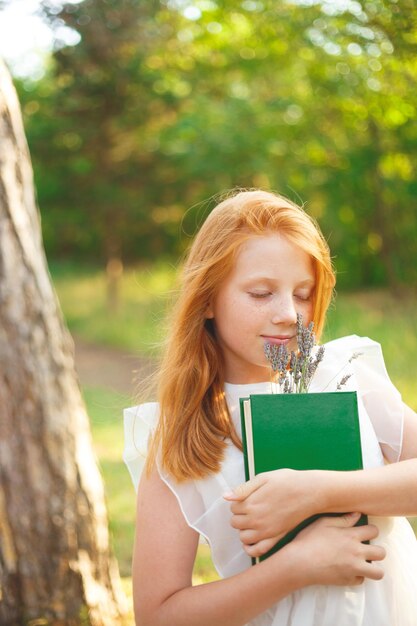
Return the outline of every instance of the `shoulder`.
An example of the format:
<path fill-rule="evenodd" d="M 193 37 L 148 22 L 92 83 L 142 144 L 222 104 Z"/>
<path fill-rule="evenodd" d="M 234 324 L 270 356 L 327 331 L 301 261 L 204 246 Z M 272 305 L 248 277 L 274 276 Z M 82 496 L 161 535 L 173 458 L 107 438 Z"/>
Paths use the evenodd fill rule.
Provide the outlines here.
<path fill-rule="evenodd" d="M 146 444 L 149 435 L 156 427 L 159 416 L 159 404 L 155 402 L 151 402 L 125 408 L 123 412 L 124 428 L 125 442 L 126 446 L 134 446 L 135 455 L 145 442 Z"/>
<path fill-rule="evenodd" d="M 325 350 L 325 357 L 331 360 L 351 365 L 357 376 L 370 375 L 372 372 L 383 380 L 389 380 L 389 376 L 386 367 L 382 348 L 380 343 L 369 338 L 356 335 L 351 335 L 336 339 L 324 344 Z"/>
<path fill-rule="evenodd" d="M 143 420 L 147 422 L 153 422 L 158 419 L 159 415 L 159 404 L 156 402 L 149 402 L 141 404 L 126 408 L 123 411 L 123 416 L 126 421 L 138 419 Z"/>
<path fill-rule="evenodd" d="M 374 370 L 385 378 L 389 378 L 386 368 L 381 344 L 369 338 L 355 335 L 351 335 L 345 337 L 339 338 L 324 344 L 325 349 L 325 353 L 329 357 L 333 357 L 336 359 L 343 359 L 347 362 L 352 363 L 352 367 L 358 372 L 365 370 Z"/>
<path fill-rule="evenodd" d="M 349 335 L 328 342 L 324 344 L 326 352 L 343 352 L 347 353 L 361 349 L 368 351 L 381 351 L 381 345 L 377 342 L 365 336 Z"/>

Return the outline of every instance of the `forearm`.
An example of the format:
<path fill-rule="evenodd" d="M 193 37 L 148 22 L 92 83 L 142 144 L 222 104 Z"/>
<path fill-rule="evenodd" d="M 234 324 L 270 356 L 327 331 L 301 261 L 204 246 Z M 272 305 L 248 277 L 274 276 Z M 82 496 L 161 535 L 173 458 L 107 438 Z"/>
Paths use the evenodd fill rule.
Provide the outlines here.
<path fill-rule="evenodd" d="M 317 472 L 318 494 L 318 500 L 321 512 L 335 512 L 358 511 L 370 515 L 384 516 L 397 515 L 413 516 L 417 515 L 417 460 L 415 458 L 381 467 L 349 472 Z"/>
<path fill-rule="evenodd" d="M 306 584 L 304 571 L 300 563 L 300 552 L 297 546 L 288 545 L 275 555 L 255 566 L 233 577 L 192 587 L 187 587 L 176 592 L 162 603 L 154 614 L 147 620 L 137 619 L 137 626 L 213 626 L 242 626 L 283 598 Z"/>

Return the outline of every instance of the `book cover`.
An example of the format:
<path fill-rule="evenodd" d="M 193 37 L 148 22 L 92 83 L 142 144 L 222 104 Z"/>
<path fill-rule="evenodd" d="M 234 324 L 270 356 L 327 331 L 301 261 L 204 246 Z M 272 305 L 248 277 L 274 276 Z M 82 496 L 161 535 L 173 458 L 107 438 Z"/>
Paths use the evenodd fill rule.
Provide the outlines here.
<path fill-rule="evenodd" d="M 253 478 L 257 474 L 283 468 L 302 470 L 316 469 L 346 471 L 362 469 L 362 457 L 357 400 L 356 392 L 338 392 L 325 393 L 277 394 L 260 394 L 240 399 L 240 406 L 246 480 Z M 320 516 L 316 515 L 305 520 L 283 538 L 267 553 L 259 559 L 265 559 L 292 540 L 300 530 Z M 367 517 L 363 514 L 357 524 L 367 524 Z M 324 515 L 342 515 L 332 513 Z"/>

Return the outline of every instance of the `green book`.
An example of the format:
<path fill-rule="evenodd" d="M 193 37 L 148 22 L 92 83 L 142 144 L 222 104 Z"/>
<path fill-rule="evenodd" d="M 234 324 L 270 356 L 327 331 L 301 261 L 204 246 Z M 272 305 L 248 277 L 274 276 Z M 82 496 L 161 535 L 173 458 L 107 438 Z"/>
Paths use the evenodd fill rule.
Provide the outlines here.
<path fill-rule="evenodd" d="M 283 394 L 259 394 L 240 399 L 240 407 L 246 480 L 260 473 L 285 468 L 300 470 L 314 469 L 348 471 L 363 469 L 357 398 L 356 392 L 333 392 L 327 393 Z M 316 515 L 305 520 L 283 538 L 267 553 L 253 562 L 263 560 L 291 541 L 300 530 L 320 516 Z M 367 524 L 367 517 L 363 514 L 357 524 Z M 332 513 L 324 515 L 342 515 Z"/>

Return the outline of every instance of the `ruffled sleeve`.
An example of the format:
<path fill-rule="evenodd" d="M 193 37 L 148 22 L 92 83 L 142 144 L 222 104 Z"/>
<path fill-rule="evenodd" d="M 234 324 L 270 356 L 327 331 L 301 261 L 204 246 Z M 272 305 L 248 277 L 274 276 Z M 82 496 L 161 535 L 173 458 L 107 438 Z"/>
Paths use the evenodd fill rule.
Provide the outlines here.
<path fill-rule="evenodd" d="M 357 390 L 368 414 L 382 451 L 387 461 L 392 462 L 398 461 L 401 454 L 403 434 L 404 406 L 400 393 L 391 381 L 387 372 L 380 344 L 368 338 L 354 335 L 330 342 L 326 346 L 326 352 L 337 354 L 338 363 L 346 362 L 347 368 L 353 371 L 356 382 Z"/>
<path fill-rule="evenodd" d="M 146 403 L 141 405 L 132 407 L 125 409 L 123 413 L 124 421 L 124 446 L 123 459 L 126 464 L 130 474 L 136 491 L 137 491 L 141 474 L 145 464 L 150 436 L 156 426 L 159 415 L 159 405 L 156 403 Z"/>
<path fill-rule="evenodd" d="M 395 462 L 399 460 L 401 453 L 403 436 L 404 414 L 404 406 L 401 395 L 390 379 L 387 372 L 380 344 L 368 339 L 367 343 L 363 345 L 364 358 L 359 358 L 354 361 L 354 368 L 363 402 L 369 415 L 385 457 L 390 462 Z"/>

